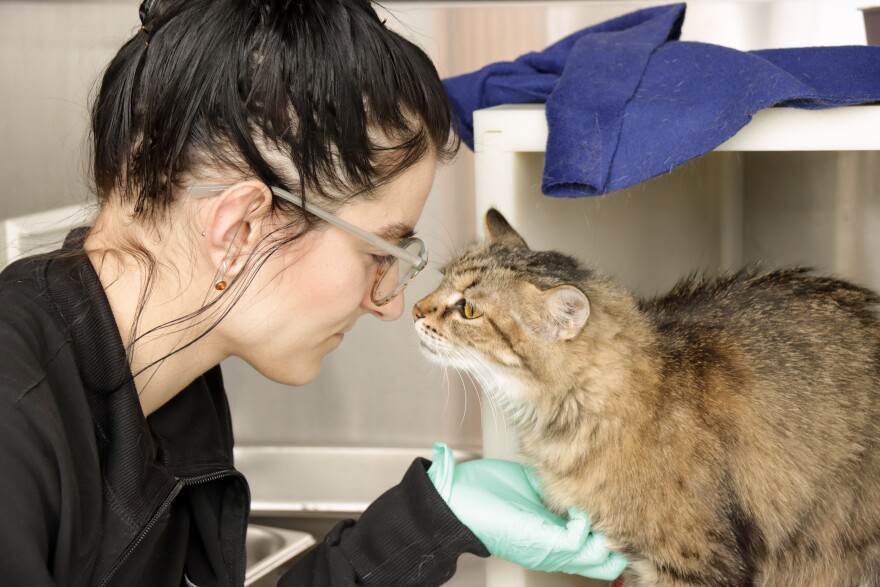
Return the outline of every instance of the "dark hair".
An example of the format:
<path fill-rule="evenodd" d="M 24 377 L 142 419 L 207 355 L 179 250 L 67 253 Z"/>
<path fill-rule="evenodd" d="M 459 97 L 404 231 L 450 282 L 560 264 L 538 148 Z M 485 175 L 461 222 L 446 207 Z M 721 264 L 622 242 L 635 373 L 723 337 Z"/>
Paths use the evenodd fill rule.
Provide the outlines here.
<path fill-rule="evenodd" d="M 442 161 L 453 156 L 458 147 L 449 106 L 436 69 L 421 49 L 385 27 L 368 0 L 146 0 L 140 6 L 142 29 L 119 50 L 105 72 L 92 110 L 93 174 L 100 205 L 115 194 L 133 207 L 135 217 L 155 219 L 168 212 L 176 196 L 201 168 L 232 169 L 305 197 L 318 197 L 331 210 L 354 196 L 363 196 L 402 173 L 433 149 Z M 226 290 L 202 308 L 139 334 L 138 320 L 152 289 L 157 260 L 136 242 L 123 242 L 118 249 L 140 261 L 148 272 L 127 346 L 130 359 L 137 341 L 160 330 L 175 329 L 194 319 L 209 322 L 209 331 L 225 317 L 264 262 L 282 245 L 297 239 L 303 231 L 284 234 L 280 228 L 264 238 Z M 298 208 L 273 198 L 273 209 L 288 212 L 291 225 L 311 222 Z M 171 355 L 195 343 L 204 333 L 176 348 Z M 163 363 L 161 358 L 138 373 Z"/>
<path fill-rule="evenodd" d="M 368 0 L 157 0 L 141 4 L 142 29 L 120 49 L 106 70 L 92 112 L 95 187 L 101 204 L 114 192 L 132 203 L 137 216 L 152 216 L 167 211 L 183 181 L 202 166 L 228 167 L 303 195 L 364 194 L 401 173 L 433 148 L 444 160 L 457 150 L 448 103 L 435 67 L 421 49 L 385 27 Z M 276 150 L 292 163 L 293 178 L 267 160 L 266 149 Z"/>

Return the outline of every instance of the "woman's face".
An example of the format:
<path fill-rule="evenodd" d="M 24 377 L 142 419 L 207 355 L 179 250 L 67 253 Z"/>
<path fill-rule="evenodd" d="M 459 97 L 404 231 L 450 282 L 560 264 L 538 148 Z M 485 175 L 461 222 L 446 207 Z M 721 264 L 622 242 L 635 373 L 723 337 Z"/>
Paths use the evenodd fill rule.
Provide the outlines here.
<path fill-rule="evenodd" d="M 335 226 L 324 223 L 321 228 L 272 255 L 249 285 L 231 313 L 221 323 L 232 354 L 241 357 L 264 375 L 275 381 L 291 385 L 303 385 L 318 376 L 324 357 L 340 345 L 345 335 L 365 313 L 383 320 L 394 320 L 401 316 L 404 305 L 403 293 L 384 306 L 375 306 L 370 296 L 377 269 L 375 257 L 387 254 L 364 240 Z M 436 168 L 436 159 L 429 155 L 391 182 L 377 190 L 377 198 L 369 201 L 356 199 L 337 211 L 335 215 L 351 224 L 394 243 L 414 230 L 432 185 Z"/>

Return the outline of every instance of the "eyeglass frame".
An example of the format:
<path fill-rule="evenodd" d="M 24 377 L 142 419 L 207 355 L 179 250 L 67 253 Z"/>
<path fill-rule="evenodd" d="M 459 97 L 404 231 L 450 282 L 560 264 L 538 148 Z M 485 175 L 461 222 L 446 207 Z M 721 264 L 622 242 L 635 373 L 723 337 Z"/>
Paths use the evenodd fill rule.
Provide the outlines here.
<path fill-rule="evenodd" d="M 270 185 L 271 192 L 276 196 L 299 207 L 304 211 L 313 214 L 321 219 L 354 235 L 395 257 L 410 264 L 412 268 L 393 291 L 378 301 L 375 296 L 376 289 L 392 264 L 387 264 L 384 269 L 380 264 L 370 295 L 371 301 L 377 306 L 386 305 L 403 292 L 415 277 L 426 267 L 428 260 L 428 250 L 425 242 L 416 237 L 404 237 L 400 242 L 402 246 L 393 244 L 384 239 L 355 226 L 337 217 L 313 203 L 304 201 L 302 197 L 297 196 L 282 188 Z M 231 187 L 235 184 L 222 185 L 216 184 L 196 184 L 187 189 L 189 195 L 197 198 L 213 196 Z M 416 256 L 402 247 L 416 242 L 420 248 L 420 253 Z"/>

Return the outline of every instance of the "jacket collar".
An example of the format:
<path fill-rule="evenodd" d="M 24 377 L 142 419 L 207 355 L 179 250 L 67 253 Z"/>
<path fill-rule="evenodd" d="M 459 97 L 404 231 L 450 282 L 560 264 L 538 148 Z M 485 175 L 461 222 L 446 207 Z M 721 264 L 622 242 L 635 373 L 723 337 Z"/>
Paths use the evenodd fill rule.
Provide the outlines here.
<path fill-rule="evenodd" d="M 203 374 L 147 419 L 143 414 L 122 340 L 101 282 L 87 256 L 76 252 L 77 239 L 68 238 L 65 248 L 49 262 L 46 272 L 48 291 L 60 318 L 69 331 L 89 403 L 92 409 L 99 450 L 106 479 L 127 510 L 149 515 L 155 495 L 166 495 L 179 478 L 196 476 L 232 467 L 232 435 L 230 415 L 219 366 Z"/>

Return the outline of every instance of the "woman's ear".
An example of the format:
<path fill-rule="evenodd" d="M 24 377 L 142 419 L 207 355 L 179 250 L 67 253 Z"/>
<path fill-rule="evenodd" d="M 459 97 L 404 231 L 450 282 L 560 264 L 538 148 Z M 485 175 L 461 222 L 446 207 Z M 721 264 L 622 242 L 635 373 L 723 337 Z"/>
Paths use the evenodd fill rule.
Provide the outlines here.
<path fill-rule="evenodd" d="M 262 222 L 271 207 L 272 198 L 271 191 L 264 183 L 255 180 L 240 182 L 228 188 L 213 199 L 205 220 L 205 236 L 209 256 L 217 271 L 224 273 L 223 278 L 232 278 L 239 272 L 246 259 L 262 236 L 261 232 Z"/>

